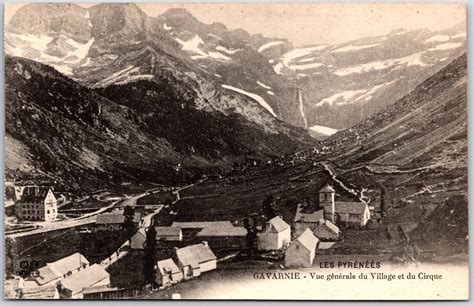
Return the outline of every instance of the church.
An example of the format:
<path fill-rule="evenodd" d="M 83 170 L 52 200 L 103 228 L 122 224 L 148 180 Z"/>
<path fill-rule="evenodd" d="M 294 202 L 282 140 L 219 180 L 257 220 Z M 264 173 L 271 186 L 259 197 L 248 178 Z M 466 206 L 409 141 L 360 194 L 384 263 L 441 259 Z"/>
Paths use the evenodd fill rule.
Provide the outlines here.
<path fill-rule="evenodd" d="M 319 192 L 319 202 L 321 207 L 322 205 L 324 212 L 324 218 L 335 224 L 351 227 L 364 227 L 370 218 L 370 212 L 366 202 L 344 202 L 335 200 L 335 190 L 327 183 Z"/>

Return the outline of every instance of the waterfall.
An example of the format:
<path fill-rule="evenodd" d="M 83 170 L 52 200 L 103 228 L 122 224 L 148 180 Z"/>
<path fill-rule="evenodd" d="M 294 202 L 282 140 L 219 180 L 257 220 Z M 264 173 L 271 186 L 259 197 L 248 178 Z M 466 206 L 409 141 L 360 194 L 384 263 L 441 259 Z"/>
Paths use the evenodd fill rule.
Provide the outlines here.
<path fill-rule="evenodd" d="M 301 89 L 298 88 L 297 90 L 298 92 L 298 97 L 299 107 L 300 113 L 303 119 L 304 123 L 304 126 L 307 130 L 308 126 L 307 119 L 304 112 L 303 97 L 302 99 Z"/>

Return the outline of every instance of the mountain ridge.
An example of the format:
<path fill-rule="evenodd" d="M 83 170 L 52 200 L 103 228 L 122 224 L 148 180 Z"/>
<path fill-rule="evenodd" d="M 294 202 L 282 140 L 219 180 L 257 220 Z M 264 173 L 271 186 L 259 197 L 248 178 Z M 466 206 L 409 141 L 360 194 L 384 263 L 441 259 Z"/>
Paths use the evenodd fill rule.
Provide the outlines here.
<path fill-rule="evenodd" d="M 87 80 L 95 71 L 107 67 L 107 74 L 111 75 L 125 69 L 120 63 L 134 51 L 143 48 L 142 52 L 154 51 L 156 59 L 163 53 L 174 58 L 174 64 L 169 59 L 163 69 L 174 69 L 178 65 L 220 85 L 231 86 L 260 97 L 272 108 L 279 118 L 293 125 L 308 129 L 316 125 L 339 129 L 347 128 L 387 105 L 393 96 L 400 97 L 426 78 L 440 69 L 448 62 L 458 56 L 465 47 L 462 24 L 446 30 L 435 32 L 424 30 L 405 31 L 399 30 L 383 36 L 362 38 L 358 40 L 330 46 L 319 44 L 296 48 L 286 39 L 265 37 L 260 34 L 250 34 L 242 29 L 228 30 L 225 25 L 218 23 L 204 24 L 184 9 L 171 9 L 156 17 L 149 17 L 136 5 L 128 6 L 124 4 L 99 4 L 89 8 L 85 14 L 81 8 L 81 34 L 78 42 L 68 34 L 63 38 L 59 30 L 47 31 L 41 34 L 51 40 L 50 44 L 40 45 L 33 37 L 26 35 L 38 16 L 31 10 L 26 14 L 22 8 L 12 17 L 11 25 L 20 24 L 16 15 L 30 15 L 34 18 L 19 18 L 28 25 L 6 34 L 6 52 L 15 56 L 21 56 L 49 64 L 78 81 L 88 86 L 94 85 Z M 298 89 L 303 91 L 304 98 L 301 102 L 296 98 Z M 60 17 L 43 14 L 40 18 L 48 20 Z M 431 36 L 438 39 L 425 43 Z M 143 70 L 150 69 L 144 65 Z"/>
<path fill-rule="evenodd" d="M 89 89 L 64 76 L 51 67 L 29 60 L 6 56 L 6 135 L 13 147 L 6 151 L 6 176 L 8 180 L 53 179 L 57 184 L 76 190 L 92 190 L 99 185 L 115 188 L 128 181 L 133 186 L 145 183 L 176 183 L 200 174 L 230 169 L 234 162 L 242 162 L 249 157 L 258 160 L 264 160 L 288 153 L 311 143 L 310 138 L 303 133 L 276 121 L 272 121 L 277 132 L 270 133 L 264 129 L 265 124 L 258 124 L 247 120 L 244 116 L 233 113 L 227 114 L 196 109 L 193 99 L 184 92 L 176 91 L 171 87 L 160 87 L 160 83 L 144 81 L 104 88 L 99 91 Z M 19 160 L 28 160 L 27 171 L 15 162 Z"/>

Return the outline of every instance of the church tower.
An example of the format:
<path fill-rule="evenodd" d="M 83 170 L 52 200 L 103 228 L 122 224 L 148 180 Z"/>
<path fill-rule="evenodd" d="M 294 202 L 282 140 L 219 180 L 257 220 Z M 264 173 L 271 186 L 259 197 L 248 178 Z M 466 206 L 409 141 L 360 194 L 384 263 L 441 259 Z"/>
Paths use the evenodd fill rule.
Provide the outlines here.
<path fill-rule="evenodd" d="M 334 223 L 335 221 L 335 190 L 328 184 L 326 184 L 319 192 L 319 200 L 320 206 L 323 206 L 324 210 L 324 218 Z"/>

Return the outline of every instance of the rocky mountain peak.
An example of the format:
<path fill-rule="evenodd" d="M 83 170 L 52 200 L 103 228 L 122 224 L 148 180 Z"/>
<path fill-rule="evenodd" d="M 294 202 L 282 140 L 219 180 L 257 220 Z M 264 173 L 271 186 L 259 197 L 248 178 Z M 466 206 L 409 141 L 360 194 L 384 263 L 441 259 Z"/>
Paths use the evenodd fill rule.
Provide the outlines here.
<path fill-rule="evenodd" d="M 110 37 L 111 41 L 118 37 L 127 38 L 138 35 L 143 34 L 145 30 L 145 24 L 147 16 L 135 3 L 104 3 L 91 7 L 89 10 L 93 27 L 93 37 L 102 38 Z"/>
<path fill-rule="evenodd" d="M 195 30 L 196 28 L 200 29 L 205 25 L 202 23 L 189 12 L 185 9 L 181 8 L 171 8 L 166 11 L 158 17 L 169 25 L 177 28 L 181 28 L 191 30 Z"/>
<path fill-rule="evenodd" d="M 79 42 L 86 42 L 90 39 L 90 35 L 89 17 L 87 9 L 75 4 L 69 3 L 32 3 L 24 6 L 16 12 L 9 23 L 6 27 L 6 31 L 11 33 L 39 35 L 54 36 L 60 34 L 74 39 Z"/>
<path fill-rule="evenodd" d="M 161 16 L 165 18 L 194 18 L 192 14 L 190 12 L 183 8 L 173 8 L 166 10 Z"/>

